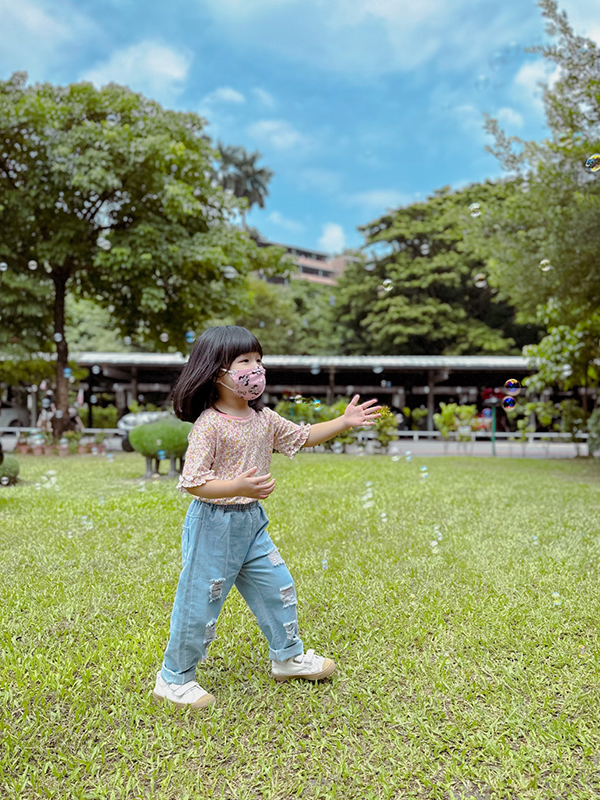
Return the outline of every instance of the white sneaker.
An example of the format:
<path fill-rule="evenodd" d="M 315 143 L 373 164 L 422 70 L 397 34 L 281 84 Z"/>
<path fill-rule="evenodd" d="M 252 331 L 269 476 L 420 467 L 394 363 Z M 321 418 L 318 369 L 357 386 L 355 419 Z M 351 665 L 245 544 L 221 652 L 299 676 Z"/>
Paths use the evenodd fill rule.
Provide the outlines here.
<path fill-rule="evenodd" d="M 173 703 L 178 707 L 190 706 L 196 708 L 203 708 L 216 702 L 214 696 L 208 693 L 195 681 L 190 681 L 185 684 L 181 685 L 173 683 L 166 683 L 162 678 L 159 670 L 157 677 L 154 691 L 152 696 L 155 701 L 160 702 L 167 700 Z"/>
<path fill-rule="evenodd" d="M 277 681 L 284 681 L 296 678 L 306 679 L 316 681 L 323 679 L 331 675 L 336 669 L 335 663 L 332 659 L 326 658 L 316 655 L 313 649 L 309 649 L 306 653 L 284 661 L 272 661 L 272 677 Z"/>

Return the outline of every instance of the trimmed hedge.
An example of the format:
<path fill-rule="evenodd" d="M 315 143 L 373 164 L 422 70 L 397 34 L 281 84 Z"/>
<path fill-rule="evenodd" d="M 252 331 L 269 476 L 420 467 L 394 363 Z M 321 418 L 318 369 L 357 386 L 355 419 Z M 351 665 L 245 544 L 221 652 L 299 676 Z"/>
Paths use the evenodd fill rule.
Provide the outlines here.
<path fill-rule="evenodd" d="M 20 466 L 17 458 L 5 453 L 3 462 L 0 465 L 0 486 L 11 485 L 17 483 Z M 8 478 L 8 483 L 6 482 L 5 478 Z"/>
<path fill-rule="evenodd" d="M 171 419 L 165 419 L 142 425 L 132 429 L 128 434 L 130 443 L 134 450 L 148 458 L 157 458 L 162 450 L 165 458 L 183 458 L 188 446 L 188 434 L 192 427 L 192 423 L 180 421 L 174 417 Z"/>

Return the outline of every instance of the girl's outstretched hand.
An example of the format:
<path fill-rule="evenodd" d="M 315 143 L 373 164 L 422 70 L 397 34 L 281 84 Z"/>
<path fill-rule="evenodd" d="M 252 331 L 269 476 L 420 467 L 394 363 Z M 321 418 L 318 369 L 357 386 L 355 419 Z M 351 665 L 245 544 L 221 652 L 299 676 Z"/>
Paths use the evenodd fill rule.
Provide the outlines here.
<path fill-rule="evenodd" d="M 378 400 L 374 399 L 365 402 L 360 405 L 357 405 L 360 395 L 356 394 L 352 399 L 346 409 L 343 416 L 346 423 L 351 427 L 366 426 L 372 426 L 381 415 L 375 412 L 380 410 L 382 406 L 369 407 Z"/>
<path fill-rule="evenodd" d="M 262 476 L 255 476 L 258 467 L 253 467 L 243 473 L 235 479 L 237 495 L 249 497 L 257 499 L 265 499 L 273 490 L 276 479 L 268 480 L 272 477 L 270 473 Z"/>

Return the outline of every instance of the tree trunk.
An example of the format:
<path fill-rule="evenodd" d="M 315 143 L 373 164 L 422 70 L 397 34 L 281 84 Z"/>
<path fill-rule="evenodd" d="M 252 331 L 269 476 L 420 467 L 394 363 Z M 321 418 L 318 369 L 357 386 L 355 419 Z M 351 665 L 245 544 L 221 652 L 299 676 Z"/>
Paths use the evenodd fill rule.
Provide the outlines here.
<path fill-rule="evenodd" d="M 68 379 L 64 376 L 64 371 L 68 364 L 68 345 L 64 336 L 65 320 L 65 305 L 66 287 L 68 272 L 64 267 L 54 269 L 52 275 L 55 289 L 54 308 L 54 333 L 60 335 L 60 340 L 56 342 L 57 359 L 56 364 L 56 390 L 55 403 L 57 410 L 62 413 L 56 420 L 56 424 L 53 428 L 56 439 L 60 438 L 67 428 L 68 420 L 68 398 L 69 386 Z"/>

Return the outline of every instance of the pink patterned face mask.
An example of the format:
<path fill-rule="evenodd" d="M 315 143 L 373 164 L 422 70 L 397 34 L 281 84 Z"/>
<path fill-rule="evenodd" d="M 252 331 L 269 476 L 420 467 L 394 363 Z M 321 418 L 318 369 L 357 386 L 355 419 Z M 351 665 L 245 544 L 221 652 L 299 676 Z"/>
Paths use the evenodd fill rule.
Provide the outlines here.
<path fill-rule="evenodd" d="M 233 389 L 225 384 L 221 380 L 216 382 L 235 392 L 238 397 L 247 400 L 252 400 L 257 398 L 264 392 L 266 384 L 265 369 L 261 366 L 258 367 L 228 370 L 223 369 L 222 371 L 230 374 L 235 385 Z"/>

